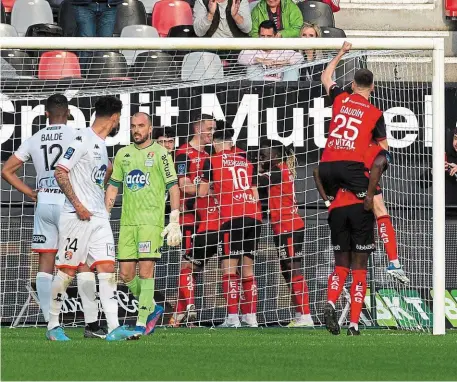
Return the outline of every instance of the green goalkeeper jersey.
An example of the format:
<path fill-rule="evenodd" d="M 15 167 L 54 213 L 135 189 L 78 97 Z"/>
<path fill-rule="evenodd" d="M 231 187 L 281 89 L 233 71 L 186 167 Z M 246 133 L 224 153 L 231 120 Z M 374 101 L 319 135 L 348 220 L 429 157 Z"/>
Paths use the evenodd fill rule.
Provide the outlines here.
<path fill-rule="evenodd" d="M 168 189 L 177 183 L 177 177 L 171 155 L 161 146 L 156 143 L 154 143 L 146 148 L 140 149 L 134 143 L 121 149 L 116 154 L 113 166 L 113 172 L 109 182 L 112 186 L 119 187 L 123 183 L 123 195 L 122 206 L 121 225 L 129 226 L 138 225 L 152 225 L 162 227 L 164 226 L 165 210 L 165 194 Z"/>

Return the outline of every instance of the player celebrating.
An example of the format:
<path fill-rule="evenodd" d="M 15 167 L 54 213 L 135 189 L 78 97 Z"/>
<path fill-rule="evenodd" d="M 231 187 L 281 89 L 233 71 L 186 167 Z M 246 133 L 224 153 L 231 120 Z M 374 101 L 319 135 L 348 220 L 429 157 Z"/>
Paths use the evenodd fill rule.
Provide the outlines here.
<path fill-rule="evenodd" d="M 202 114 L 192 126 L 194 135 L 190 141 L 180 146 L 176 152 L 176 167 L 181 193 L 181 202 L 183 233 L 184 238 L 183 245 L 183 253 L 178 284 L 178 299 L 175 313 L 170 320 L 170 325 L 177 326 L 185 322 L 189 323 L 196 320 L 195 301 L 194 293 L 195 277 L 194 271 L 200 271 L 206 258 L 217 252 L 218 237 L 216 232 L 219 228 L 219 217 L 218 210 L 213 197 L 206 195 L 200 198 L 198 193 L 203 173 L 203 163 L 210 156 L 205 150 L 206 145 L 211 144 L 215 121 L 211 115 Z M 193 252 L 195 247 L 197 252 Z"/>
<path fill-rule="evenodd" d="M 123 196 L 121 224 L 118 246 L 118 260 L 120 264 L 120 275 L 122 279 L 139 302 L 139 313 L 135 329 L 145 335 L 152 333 L 158 320 L 163 312 L 163 308 L 154 302 L 154 273 L 155 263 L 161 256 L 160 249 L 163 244 L 163 237 L 167 235 L 167 244 L 172 247 L 181 244 L 181 233 L 179 223 L 179 188 L 172 158 L 165 148 L 151 140 L 152 130 L 151 118 L 145 113 L 140 112 L 133 115 L 131 122 L 131 131 L 134 143 L 119 150 L 114 160 L 113 171 L 105 197 L 106 208 L 109 212 L 113 208 L 119 187 L 123 184 Z M 165 191 L 169 192 L 171 205 L 170 222 L 164 231 L 165 203 Z M 139 278 L 136 274 L 137 261 L 139 265 Z"/>
<path fill-rule="evenodd" d="M 339 188 L 345 188 L 354 193 L 358 198 L 363 199 L 366 195 L 368 184 L 368 179 L 364 172 L 364 155 L 371 141 L 376 140 L 382 148 L 387 150 L 386 130 L 383 113 L 369 102 L 370 95 L 374 88 L 373 73 L 367 69 L 361 69 L 356 72 L 352 84 L 352 95 L 344 91 L 332 80 L 332 76 L 340 60 L 351 49 L 351 44 L 346 41 L 337 55 L 328 65 L 321 77 L 322 82 L 332 102 L 332 119 L 330 123 L 329 134 L 319 165 L 319 173 L 323 186 L 330 201 L 334 199 Z"/>
<path fill-rule="evenodd" d="M 375 217 L 371 211 L 371 203 L 383 170 L 387 164 L 386 156 L 381 153 L 377 156 L 371 170 L 367 198 L 363 201 L 347 190 L 339 189 L 334 200 L 329 206 L 329 212 L 328 221 L 331 233 L 331 240 L 335 257 L 335 268 L 328 280 L 328 302 L 324 310 L 324 318 L 326 326 L 330 333 L 338 335 L 340 331 L 335 306 L 343 288 L 350 269 L 352 273 L 352 283 L 350 291 L 351 303 L 350 324 L 346 335 L 360 335 L 358 325 L 367 287 L 367 279 L 366 279 L 369 254 L 375 250 L 373 226 Z M 314 169 L 314 176 L 317 188 L 322 198 L 327 201 L 327 197 L 319 175 L 319 169 Z"/>
<path fill-rule="evenodd" d="M 260 187 L 267 187 L 267 192 L 271 226 L 274 234 L 274 240 L 279 253 L 281 270 L 285 280 L 289 287 L 295 304 L 296 314 L 295 318 L 289 323 L 288 327 L 302 327 L 314 325 L 310 312 L 308 286 L 300 270 L 300 258 L 303 254 L 304 232 L 304 223 L 298 212 L 296 204 L 294 186 L 295 172 L 294 154 L 286 149 L 282 143 L 276 140 L 264 140 L 260 142 L 260 164 L 263 172 L 259 177 L 259 193 L 261 193 Z"/>
<path fill-rule="evenodd" d="M 54 94 L 47 99 L 45 108 L 49 126 L 39 131 L 24 142 L 14 154 L 7 160 L 2 170 L 2 177 L 16 189 L 37 202 L 34 218 L 34 229 L 32 243 L 32 250 L 39 254 L 39 268 L 36 277 L 36 288 L 40 305 L 44 318 L 48 323 L 51 295 L 51 288 L 58 243 L 60 211 L 65 201 L 65 197 L 58 185 L 54 176 L 55 165 L 70 142 L 73 140 L 76 130 L 66 125 L 70 113 L 67 98 L 61 94 Z M 85 264 L 78 268 L 77 282 L 78 291 L 82 301 L 86 326 L 84 336 L 89 338 L 93 337 L 104 338 L 106 334 L 98 324 L 98 306 L 96 300 L 96 287 L 95 276 Z M 32 158 L 37 175 L 37 193 L 19 179 L 16 173 L 21 166 Z"/>
<path fill-rule="evenodd" d="M 152 139 L 167 150 L 169 154 L 172 154 L 175 148 L 175 139 L 176 135 L 174 130 L 168 126 L 163 126 L 161 127 L 157 127 L 153 129 Z"/>
<path fill-rule="evenodd" d="M 106 318 L 109 332 L 105 339 L 111 341 L 138 338 L 140 333 L 119 325 L 114 262 L 114 240 L 104 200 L 104 183 L 109 163 L 105 141 L 108 135 L 115 135 L 119 122 L 123 102 L 112 96 L 99 97 L 95 105 L 96 114 L 92 128 L 80 132 L 70 144 L 63 156 L 59 159 L 55 172 L 55 178 L 66 198 L 59 224 L 59 243 L 56 264 L 58 271 L 52 283 L 51 295 L 50 318 L 48 325 L 47 339 L 65 341 L 70 340 L 59 325 L 59 316 L 63 301 L 62 297 L 73 279 L 79 264 L 86 263 L 97 270 L 99 282 L 99 296 Z"/>
<path fill-rule="evenodd" d="M 221 327 L 238 327 L 242 324 L 251 327 L 258 327 L 256 316 L 257 306 L 257 287 L 253 270 L 254 258 L 261 227 L 261 212 L 259 208 L 255 169 L 246 157 L 245 153 L 233 146 L 234 129 L 225 121 L 217 121 L 217 128 L 213 136 L 213 146 L 216 153 L 210 159 L 205 161 L 205 170 L 203 178 L 206 182 L 200 185 L 201 195 L 206 195 L 209 191 L 209 181 L 213 183 L 214 193 L 220 206 L 222 249 L 223 257 L 221 261 L 221 267 L 223 274 L 222 286 L 227 305 L 228 316 Z M 240 323 L 238 312 L 238 307 L 240 291 L 239 286 L 240 281 L 239 274 L 241 279 L 245 301 L 241 304 L 242 316 L 242 322 Z"/>

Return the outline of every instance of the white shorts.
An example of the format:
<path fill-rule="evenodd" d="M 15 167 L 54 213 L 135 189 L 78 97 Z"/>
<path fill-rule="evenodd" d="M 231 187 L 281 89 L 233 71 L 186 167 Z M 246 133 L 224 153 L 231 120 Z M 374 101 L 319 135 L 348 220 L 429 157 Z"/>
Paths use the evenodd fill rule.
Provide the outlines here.
<path fill-rule="evenodd" d="M 37 203 L 34 216 L 34 228 L 31 249 L 37 253 L 56 253 L 58 248 L 59 238 L 59 222 L 62 206 L 55 204 L 49 204 Z"/>
<path fill-rule="evenodd" d="M 56 258 L 56 268 L 65 268 L 76 269 L 85 263 L 92 269 L 98 264 L 110 262 L 115 263 L 115 252 L 114 239 L 111 227 L 108 219 L 92 216 L 90 221 L 83 221 L 78 219 L 76 213 L 72 214 L 62 213 L 60 219 L 60 230 L 59 249 Z"/>

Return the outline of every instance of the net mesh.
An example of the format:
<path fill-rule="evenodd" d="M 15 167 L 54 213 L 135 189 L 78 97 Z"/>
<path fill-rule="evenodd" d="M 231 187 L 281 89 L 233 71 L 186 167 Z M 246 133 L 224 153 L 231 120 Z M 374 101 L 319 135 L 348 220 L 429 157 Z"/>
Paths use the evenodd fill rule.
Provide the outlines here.
<path fill-rule="evenodd" d="M 172 126 L 177 132 L 176 147 L 188 141 L 191 134 L 190 123 L 195 112 L 230 121 L 235 129 L 236 145 L 256 157 L 260 138 L 267 137 L 295 147 L 296 161 L 295 197 L 306 226 L 301 271 L 308 283 L 311 313 L 316 326 L 322 325 L 328 275 L 333 271 L 334 262 L 327 222 L 327 212 L 318 196 L 312 176 L 325 143 L 331 109 L 319 79 L 323 69 L 336 52 L 332 51 L 278 51 L 264 52 L 214 51 L 210 52 L 152 51 L 92 52 L 81 61 L 71 52 L 3 51 L 1 73 L 1 123 L 2 163 L 10 156 L 22 142 L 45 125 L 44 100 L 56 92 L 63 92 L 71 102 L 70 126 L 88 128 L 93 117 L 93 107 L 98 95 L 114 94 L 120 97 L 124 104 L 119 135 L 106 141 L 111 159 L 120 147 L 130 143 L 130 116 L 139 111 L 153 115 L 153 126 Z M 363 325 L 420 330 L 431 329 L 432 242 L 431 152 L 431 58 L 423 51 L 357 51 L 349 53 L 335 71 L 335 81 L 343 87 L 349 84 L 357 68 L 367 67 L 375 73 L 376 87 L 372 102 L 384 112 L 394 161 L 381 179 L 384 199 L 397 233 L 399 258 L 411 281 L 409 287 L 401 286 L 386 274 L 387 259 L 383 244 L 379 238 L 369 266 L 369 287 L 361 320 Z M 34 205 L 2 180 L 1 251 L 1 322 L 22 326 L 44 324 L 33 292 L 38 260 L 30 251 L 33 228 Z M 285 325 L 294 317 L 296 308 L 280 269 L 278 253 L 264 205 L 264 218 L 254 267 L 258 286 L 257 319 L 261 325 Z M 217 257 L 213 257 L 196 277 L 195 293 L 197 317 L 196 325 L 214 325 L 222 322 L 226 314 Z M 181 263 L 181 250 L 164 247 L 156 269 L 156 301 L 164 304 L 166 313 L 161 324 L 166 325 L 176 306 L 178 276 Z M 72 285 L 65 300 L 62 319 L 66 325 L 79 325 L 84 322 L 76 287 Z M 138 304 L 119 280 L 120 318 L 127 323 L 135 318 Z M 20 171 L 20 176 L 30 185 L 36 184 L 33 164 L 27 162 Z M 112 214 L 112 225 L 117 243 L 121 204 L 116 204 Z M 338 303 L 339 316 L 350 301 L 344 292 Z"/>

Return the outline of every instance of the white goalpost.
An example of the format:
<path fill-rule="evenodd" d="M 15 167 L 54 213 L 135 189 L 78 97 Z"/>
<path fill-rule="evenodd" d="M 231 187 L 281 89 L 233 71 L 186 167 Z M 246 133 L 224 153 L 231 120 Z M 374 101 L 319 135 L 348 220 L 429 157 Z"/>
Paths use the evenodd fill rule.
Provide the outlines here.
<path fill-rule="evenodd" d="M 72 115 L 69 124 L 77 128 L 88 127 L 93 116 L 93 106 L 98 96 L 112 94 L 120 97 L 124 104 L 119 135 L 107 140 L 111 159 L 119 148 L 130 143 L 129 120 L 133 112 L 144 111 L 152 116 L 154 126 L 171 126 L 176 132 L 176 147 L 188 141 L 195 113 L 212 115 L 217 119 L 225 119 L 234 126 L 236 143 L 256 161 L 260 138 L 269 137 L 295 149 L 297 175 L 295 181 L 295 190 L 300 213 L 305 222 L 305 236 L 301 269 L 308 283 L 311 313 L 316 327 L 323 326 L 322 312 L 327 286 L 327 278 L 333 268 L 326 209 L 318 196 L 312 175 L 325 143 L 331 111 L 319 78 L 323 69 L 343 44 L 343 39 L 285 39 L 93 38 L 55 38 L 7 37 L 0 40 L 1 64 L 0 71 L 1 147 L 2 163 L 19 147 L 20 143 L 44 126 L 44 101 L 53 93 L 64 93 L 70 101 Z M 365 327 L 379 327 L 432 332 L 436 335 L 446 334 L 445 240 L 445 210 L 443 156 L 445 152 L 444 83 L 444 41 L 438 38 L 347 38 L 353 47 L 336 70 L 335 81 L 341 86 L 348 86 L 357 68 L 367 67 L 374 72 L 376 89 L 370 101 L 384 112 L 393 160 L 382 180 L 383 197 L 397 233 L 399 259 L 412 283 L 402 286 L 385 274 L 387 259 L 382 240 L 377 237 L 377 248 L 371 256 L 367 294 L 361 320 Z M 38 259 L 30 250 L 33 225 L 33 204 L 3 181 L 1 187 L 2 212 L 0 228 L 1 292 L 1 323 L 16 327 L 44 325 L 34 287 Z M 264 205 L 264 217 L 258 251 L 255 256 L 255 271 L 259 293 L 257 316 L 261 325 L 284 325 L 293 318 L 295 307 L 279 266 L 279 259 L 268 217 L 268 207 Z M 196 325 L 209 326 L 220 323 L 225 315 L 217 257 L 212 257 L 196 278 L 195 296 L 197 315 Z M 167 325 L 169 316 L 175 311 L 178 297 L 177 280 L 181 263 L 181 251 L 164 247 L 162 259 L 157 265 L 156 301 L 164 304 L 166 313 L 161 325 Z M 62 314 L 65 325 L 83 324 L 81 306 L 75 287 L 69 289 Z M 137 314 L 137 303 L 120 280 L 118 297 L 122 319 L 127 323 Z M 240 59 L 240 50 L 277 51 L 275 59 L 282 64 L 247 64 Z M 344 291 L 338 305 L 340 323 L 345 325 L 351 297 Z M 20 175 L 29 185 L 36 182 L 32 164 L 25 164 Z M 119 230 L 120 203 L 114 208 L 112 224 L 116 240 Z M 89 51 L 92 57 L 86 62 L 76 58 L 79 51 Z M 43 52 L 52 52 L 50 61 L 45 61 Z"/>

